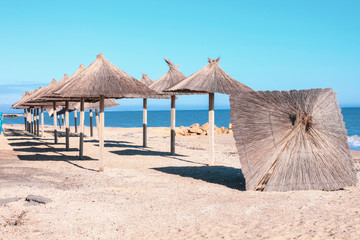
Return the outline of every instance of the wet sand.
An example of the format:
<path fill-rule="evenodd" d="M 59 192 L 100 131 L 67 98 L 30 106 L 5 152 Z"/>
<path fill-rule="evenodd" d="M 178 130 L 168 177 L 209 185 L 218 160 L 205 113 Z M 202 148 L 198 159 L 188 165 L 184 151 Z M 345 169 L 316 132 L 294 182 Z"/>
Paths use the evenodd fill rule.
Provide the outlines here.
<path fill-rule="evenodd" d="M 106 158 L 107 162 L 105 172 L 98 173 L 98 145 L 94 128 L 95 138 L 85 137 L 84 160 L 78 160 L 78 139 L 75 134 L 71 139 L 69 152 L 65 151 L 65 137 L 59 137 L 59 144 L 53 144 L 51 128 L 47 126 L 44 140 L 23 132 L 23 125 L 4 125 L 5 130 L 0 137 L 0 239 L 312 239 L 360 239 L 360 185 L 342 190 L 329 192 L 319 191 L 266 192 L 244 191 L 245 182 L 232 135 L 215 135 L 215 166 L 207 166 L 207 136 L 197 136 L 177 137 L 176 148 L 177 155 L 169 156 L 170 140 L 167 128 L 149 128 L 148 148 L 142 148 L 142 128 L 106 128 L 105 135 Z M 31 194 L 50 198 L 52 202 L 45 204 L 26 203 L 25 197 Z M 360 152 L 352 151 L 360 180 Z M 88 127 L 84 133 L 89 134 Z"/>

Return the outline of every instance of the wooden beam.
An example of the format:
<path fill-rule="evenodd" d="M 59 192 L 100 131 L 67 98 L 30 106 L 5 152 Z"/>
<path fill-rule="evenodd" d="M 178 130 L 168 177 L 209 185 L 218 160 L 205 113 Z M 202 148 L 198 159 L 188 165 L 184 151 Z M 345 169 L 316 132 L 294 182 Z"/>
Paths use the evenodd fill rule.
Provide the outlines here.
<path fill-rule="evenodd" d="M 105 161 L 103 152 L 104 148 L 104 124 L 105 120 L 104 107 L 104 96 L 100 96 L 100 119 L 99 144 L 100 149 L 99 162 L 99 172 L 103 172 L 105 167 Z"/>
<path fill-rule="evenodd" d="M 57 138 L 57 116 L 56 107 L 56 103 L 54 100 L 53 105 L 53 112 L 54 128 L 54 142 L 56 145 L 58 141 Z"/>
<path fill-rule="evenodd" d="M 27 109 L 27 131 L 30 132 L 30 109 Z"/>
<path fill-rule="evenodd" d="M 61 124 L 60 115 L 57 115 L 59 126 L 60 131 L 61 129 Z"/>
<path fill-rule="evenodd" d="M 65 128 L 66 136 L 66 151 L 69 151 L 69 135 L 70 131 L 69 120 L 69 102 L 67 101 L 65 101 L 65 118 L 66 130 Z"/>
<path fill-rule="evenodd" d="M 80 109 L 80 134 L 79 151 L 79 159 L 82 160 L 83 158 L 83 145 L 84 129 L 84 98 L 81 98 Z"/>
<path fill-rule="evenodd" d="M 93 111 L 91 108 L 89 113 L 90 119 L 90 136 L 93 137 Z"/>
<path fill-rule="evenodd" d="M 36 113 L 37 111 L 36 115 L 37 127 L 37 134 L 35 135 L 40 136 L 40 130 L 39 132 L 40 128 L 40 123 L 39 119 L 40 121 L 39 116 L 39 108 L 36 108 Z"/>
<path fill-rule="evenodd" d="M 41 138 L 44 138 L 44 109 L 45 108 L 41 107 Z"/>
<path fill-rule="evenodd" d="M 77 109 L 74 110 L 74 115 L 75 129 L 75 133 L 77 133 Z"/>
<path fill-rule="evenodd" d="M 98 113 L 98 109 L 95 109 L 95 114 L 96 118 L 95 116 L 96 120 L 97 134 L 99 138 L 99 123 L 100 125 L 99 120 Z"/>
<path fill-rule="evenodd" d="M 177 96 L 173 95 L 171 97 L 171 155 L 175 155 L 175 112 L 175 103 L 176 97 Z"/>
<path fill-rule="evenodd" d="M 24 116 L 25 128 L 25 132 L 27 129 L 27 109 L 24 109 Z"/>
<path fill-rule="evenodd" d="M 147 100 L 145 97 L 143 100 L 143 147 L 147 147 Z"/>
<path fill-rule="evenodd" d="M 209 93 L 209 135 L 209 165 L 214 165 L 214 93 Z"/>

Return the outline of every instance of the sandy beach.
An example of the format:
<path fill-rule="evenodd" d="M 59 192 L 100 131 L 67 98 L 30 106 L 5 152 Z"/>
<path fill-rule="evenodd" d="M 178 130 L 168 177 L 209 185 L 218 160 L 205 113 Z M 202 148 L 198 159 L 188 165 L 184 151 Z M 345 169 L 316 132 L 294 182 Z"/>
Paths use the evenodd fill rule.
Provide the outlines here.
<path fill-rule="evenodd" d="M 232 134 L 215 135 L 215 166 L 207 166 L 207 152 L 208 140 L 207 136 L 189 136 L 176 138 L 176 156 L 169 156 L 170 145 L 169 128 L 148 128 L 148 148 L 142 148 L 142 128 L 105 128 L 106 166 L 104 173 L 98 173 L 98 143 L 96 137 L 86 137 L 84 145 L 84 160 L 78 160 L 78 138 L 73 133 L 70 142 L 70 152 L 65 151 L 65 139 L 62 131 L 58 144 L 54 144 L 50 126 L 46 126 L 46 130 L 44 139 L 37 138 L 23 131 L 23 125 L 4 125 L 4 131 L 0 137 L 0 239 L 360 239 L 360 185 L 341 190 L 328 192 L 324 191 L 260 192 L 244 191 L 245 183 Z M 28 195 L 38 195 L 52 200 L 46 204 L 38 204 L 24 201 Z M 352 151 L 359 179 L 360 175 L 360 152 Z M 85 134 L 89 134 L 89 128 L 85 128 Z"/>

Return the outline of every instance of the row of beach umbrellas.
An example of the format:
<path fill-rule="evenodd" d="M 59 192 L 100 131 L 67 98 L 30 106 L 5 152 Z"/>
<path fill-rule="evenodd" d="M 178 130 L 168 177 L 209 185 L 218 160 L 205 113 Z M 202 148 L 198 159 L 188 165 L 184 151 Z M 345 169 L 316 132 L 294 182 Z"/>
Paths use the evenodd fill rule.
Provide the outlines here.
<path fill-rule="evenodd" d="M 52 113 L 54 122 L 54 142 L 57 143 L 57 113 L 62 110 L 65 115 L 65 121 L 66 149 L 69 150 L 69 112 L 80 110 L 79 153 L 79 158 L 83 159 L 84 117 L 84 109 L 99 109 L 100 113 L 99 120 L 97 120 L 99 144 L 99 171 L 103 171 L 105 166 L 105 160 L 103 155 L 104 147 L 104 129 L 105 115 L 104 110 L 105 106 L 113 106 L 117 104 L 113 99 L 130 98 L 143 98 L 143 147 L 147 146 L 147 98 L 164 99 L 171 98 L 171 116 L 170 153 L 175 155 L 175 107 L 176 95 L 209 94 L 209 164 L 214 165 L 214 93 L 220 93 L 230 95 L 235 93 L 244 92 L 253 92 L 255 91 L 234 79 L 222 70 L 218 64 L 220 59 L 208 59 L 208 65 L 188 77 L 181 73 L 175 65 L 168 59 L 165 60 L 169 67 L 169 71 L 154 82 L 145 74 L 139 81 L 115 66 L 100 53 L 95 61 L 86 68 L 81 64 L 79 68 L 70 78 L 66 73 L 61 80 L 57 82 L 54 80 L 46 87 L 37 89 L 33 92 L 28 92 L 16 103 L 11 107 L 19 109 L 25 109 L 25 116 L 29 119 L 34 117 L 36 124 L 34 124 L 37 134 L 39 134 L 39 108 L 41 111 L 41 137 L 44 133 L 44 119 L 43 115 L 44 109 Z M 26 124 L 26 129 L 29 129 L 28 124 Z"/>

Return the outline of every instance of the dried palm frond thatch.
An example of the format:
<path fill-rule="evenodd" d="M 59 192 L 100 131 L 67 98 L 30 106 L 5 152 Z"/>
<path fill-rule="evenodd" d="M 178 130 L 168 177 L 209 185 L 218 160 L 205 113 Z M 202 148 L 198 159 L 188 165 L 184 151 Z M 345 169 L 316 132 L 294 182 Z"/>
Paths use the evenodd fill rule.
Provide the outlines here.
<path fill-rule="evenodd" d="M 222 70 L 218 64 L 220 60 L 220 58 L 212 60 L 209 58 L 208 60 L 209 64 L 197 72 L 180 82 L 179 82 L 163 91 L 168 92 L 180 92 L 189 93 L 193 92 L 194 94 L 201 93 L 219 93 L 231 95 L 231 94 L 241 92 L 249 92 L 253 90 L 247 86 L 237 81 L 230 76 Z"/>
<path fill-rule="evenodd" d="M 19 101 L 13 104 L 11 108 L 16 109 L 23 109 L 28 107 L 23 106 L 22 103 L 26 101 L 33 93 L 34 92 L 25 91 L 25 93 Z"/>
<path fill-rule="evenodd" d="M 100 95 L 106 98 L 143 97 L 149 95 L 156 95 L 157 93 L 115 66 L 100 53 L 95 61 L 87 68 L 76 76 L 72 77 L 70 81 L 62 88 L 54 93 L 57 94 L 61 97 L 78 98 L 83 98 L 88 99 L 95 98 L 99 99 Z"/>
<path fill-rule="evenodd" d="M 44 97 L 52 94 L 53 90 L 60 84 L 62 84 L 67 81 L 68 77 L 67 73 L 66 75 L 65 73 L 64 76 L 58 83 L 54 78 L 50 83 L 50 84 L 43 89 L 42 90 L 40 93 L 35 96 L 31 98 L 28 102 L 29 103 L 37 103 L 48 102 L 50 101 L 44 98 Z"/>
<path fill-rule="evenodd" d="M 54 94 L 54 92 L 58 91 L 68 84 L 72 79 L 73 78 L 77 76 L 86 69 L 84 65 L 82 64 L 80 64 L 80 65 L 76 72 L 70 77 L 65 78 L 62 82 L 61 80 L 50 90 L 52 91 L 48 91 L 40 98 L 43 100 L 68 100 L 68 98 L 62 98 L 57 95 L 59 94 Z"/>
<path fill-rule="evenodd" d="M 139 81 L 147 86 L 151 85 L 151 84 L 155 82 L 146 74 L 142 74 L 142 77 Z"/>
<path fill-rule="evenodd" d="M 169 59 L 165 58 L 165 62 L 167 63 L 169 67 L 169 71 L 166 73 L 156 81 L 150 85 L 148 87 L 152 89 L 159 93 L 171 95 L 178 95 L 178 93 L 164 92 L 163 91 L 173 85 L 185 79 L 187 77 L 177 69 L 178 67 L 173 64 Z"/>
<path fill-rule="evenodd" d="M 352 158 L 347 140 L 347 134 L 339 106 L 336 97 L 336 93 L 331 89 L 310 89 L 312 90 L 288 91 L 272 91 L 236 94 L 230 96 L 231 108 L 231 121 L 242 168 L 245 177 L 247 189 L 262 191 L 318 190 L 334 190 L 356 184 L 357 179 Z"/>

